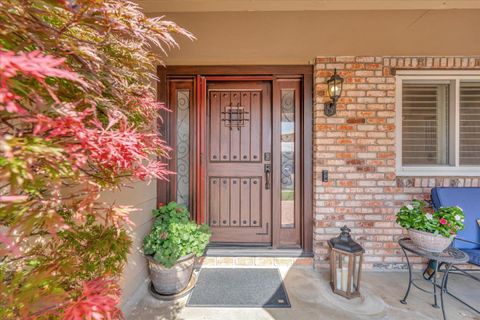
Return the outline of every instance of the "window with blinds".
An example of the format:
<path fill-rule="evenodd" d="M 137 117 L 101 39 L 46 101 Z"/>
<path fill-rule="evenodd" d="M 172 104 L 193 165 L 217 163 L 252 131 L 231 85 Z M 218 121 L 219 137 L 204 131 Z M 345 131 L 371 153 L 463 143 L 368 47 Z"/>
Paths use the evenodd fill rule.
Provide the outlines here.
<path fill-rule="evenodd" d="M 448 118 L 449 112 L 449 95 L 450 87 L 449 83 L 440 83 L 410 82 L 404 81 L 402 88 L 402 162 L 404 166 L 423 165 L 444 165 L 448 164 L 448 142 L 449 122 Z"/>
<path fill-rule="evenodd" d="M 480 165 L 480 82 L 460 82 L 460 122 L 459 126 L 460 136 L 460 146 L 459 157 L 460 165 Z"/>

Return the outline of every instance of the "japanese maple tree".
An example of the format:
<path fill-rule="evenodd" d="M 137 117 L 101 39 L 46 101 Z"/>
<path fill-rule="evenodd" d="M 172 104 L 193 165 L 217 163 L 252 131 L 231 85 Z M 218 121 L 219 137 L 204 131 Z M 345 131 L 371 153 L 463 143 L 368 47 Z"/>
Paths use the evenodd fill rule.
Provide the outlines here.
<path fill-rule="evenodd" d="M 192 38 L 192 34 L 164 18 L 147 18 L 136 4 L 123 0 L 1 0 L 0 5 L 0 319 L 116 319 L 122 317 L 119 307 L 120 291 L 117 281 L 125 264 L 131 243 L 128 233 L 129 216 L 135 208 L 100 202 L 99 195 L 103 190 L 117 190 L 132 180 L 166 179 L 169 174 L 165 162 L 169 149 L 156 131 L 155 124 L 163 106 L 156 101 L 152 84 L 156 66 L 163 63 L 159 55 L 178 45 L 172 35 L 177 34 Z"/>

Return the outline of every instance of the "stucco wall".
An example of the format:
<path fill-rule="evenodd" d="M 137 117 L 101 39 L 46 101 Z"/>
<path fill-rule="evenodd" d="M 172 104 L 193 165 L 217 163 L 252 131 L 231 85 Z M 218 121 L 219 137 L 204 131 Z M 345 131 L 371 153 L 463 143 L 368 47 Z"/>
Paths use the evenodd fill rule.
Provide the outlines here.
<path fill-rule="evenodd" d="M 396 153 L 395 138 L 396 112 L 395 97 L 397 92 L 393 69 L 480 70 L 480 57 L 428 57 L 339 56 L 335 57 L 317 57 L 315 68 L 314 147 L 314 200 L 315 221 L 314 240 L 315 264 L 317 268 L 328 267 L 328 247 L 325 241 L 339 234 L 339 226 L 348 225 L 355 237 L 366 248 L 365 267 L 369 269 L 392 269 L 405 268 L 405 259 L 397 243 L 403 231 L 395 222 L 395 215 L 399 207 L 412 199 L 429 198 L 431 188 L 437 186 L 459 186 L 476 187 L 480 186 L 480 177 L 402 177 L 396 176 L 395 169 Z M 326 81 L 335 67 L 345 80 L 344 91 L 337 107 L 337 114 L 331 117 L 326 117 L 323 112 L 324 104 L 328 99 Z M 321 182 L 321 173 L 324 169 L 329 170 L 329 182 Z M 417 267 L 422 266 L 422 259 L 412 258 Z"/>
<path fill-rule="evenodd" d="M 304 64 L 313 63 L 314 57 L 321 55 L 368 55 L 372 56 L 399 55 L 480 55 L 480 10 L 393 10 L 391 11 L 303 11 L 281 12 L 207 12 L 167 13 L 166 18 L 174 21 L 191 31 L 198 39 L 192 42 L 178 37 L 181 49 L 173 49 L 166 60 L 167 64 L 174 65 L 274 64 Z M 160 3 L 158 9 L 159 14 L 149 15 L 163 15 Z"/>
<path fill-rule="evenodd" d="M 101 200 L 109 203 L 113 203 L 121 205 L 130 205 L 140 210 L 130 215 L 131 220 L 134 224 L 131 233 L 133 244 L 128 258 L 128 262 L 124 270 L 121 282 L 121 287 L 123 291 L 121 304 L 124 311 L 127 315 L 133 305 L 139 300 L 146 291 L 146 281 L 148 278 L 148 272 L 145 259 L 141 251 L 143 238 L 146 233 L 150 230 L 152 219 L 152 211 L 156 206 L 156 185 L 153 181 L 150 185 L 141 181 L 124 188 L 118 192 L 107 192 L 102 195 Z"/>

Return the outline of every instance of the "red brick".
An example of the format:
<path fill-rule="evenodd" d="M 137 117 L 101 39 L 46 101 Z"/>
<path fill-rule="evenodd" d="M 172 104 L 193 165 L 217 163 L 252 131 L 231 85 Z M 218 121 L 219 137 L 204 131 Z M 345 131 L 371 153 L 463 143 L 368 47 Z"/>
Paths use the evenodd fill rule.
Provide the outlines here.
<path fill-rule="evenodd" d="M 322 124 L 320 125 L 315 125 L 315 129 L 318 131 L 333 131 L 335 130 L 335 126 L 333 125 L 328 125 Z"/>
<path fill-rule="evenodd" d="M 353 70 L 360 69 L 365 69 L 365 64 L 360 64 L 356 63 L 354 64 L 348 64 L 347 63 L 346 68 Z"/>
<path fill-rule="evenodd" d="M 354 157 L 354 154 L 352 153 L 338 153 L 337 152 L 336 157 L 344 159 L 349 159 Z"/>
<path fill-rule="evenodd" d="M 351 160 L 347 160 L 346 163 L 348 165 L 360 165 L 366 162 L 364 161 L 366 160 L 356 159 L 349 159 Z"/>
<path fill-rule="evenodd" d="M 318 57 L 316 58 L 316 62 L 317 64 L 321 63 L 325 63 L 334 62 L 336 61 L 336 58 L 334 57 Z"/>
<path fill-rule="evenodd" d="M 376 64 L 370 63 L 365 65 L 367 70 L 374 69 L 381 69 L 383 65 L 379 64 Z"/>
<path fill-rule="evenodd" d="M 382 159 L 389 158 L 395 158 L 395 154 L 392 152 L 388 152 L 384 153 L 378 153 L 378 158 Z"/>
<path fill-rule="evenodd" d="M 351 187 L 355 185 L 355 181 L 351 180 L 337 180 L 337 184 L 340 186 L 347 187 Z"/>
<path fill-rule="evenodd" d="M 336 142 L 339 144 L 352 144 L 353 142 L 353 140 L 351 139 L 338 139 Z"/>
<path fill-rule="evenodd" d="M 349 118 L 345 121 L 348 123 L 353 124 L 361 124 L 365 123 L 365 118 Z"/>
<path fill-rule="evenodd" d="M 351 125 L 338 125 L 337 128 L 337 130 L 344 131 L 350 131 L 354 129 L 355 128 Z"/>
<path fill-rule="evenodd" d="M 357 171 L 362 172 L 373 172 L 375 171 L 375 167 L 367 166 L 358 166 L 356 169 Z"/>
<path fill-rule="evenodd" d="M 386 122 L 386 119 L 384 118 L 368 118 L 367 121 L 368 124 L 382 124 Z"/>

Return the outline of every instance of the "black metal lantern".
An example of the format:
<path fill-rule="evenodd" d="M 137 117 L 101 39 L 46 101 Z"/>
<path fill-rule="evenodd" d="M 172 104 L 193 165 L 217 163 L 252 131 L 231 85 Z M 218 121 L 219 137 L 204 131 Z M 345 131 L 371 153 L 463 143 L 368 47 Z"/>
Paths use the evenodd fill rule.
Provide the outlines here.
<path fill-rule="evenodd" d="M 341 227 L 341 233 L 338 237 L 330 239 L 328 242 L 330 249 L 330 282 L 333 292 L 349 299 L 359 297 L 360 280 L 363 256 L 364 250 L 361 245 L 354 241 L 351 237 L 350 232 L 351 231 L 347 226 Z"/>
<path fill-rule="evenodd" d="M 336 106 L 337 102 L 341 95 L 343 89 L 343 85 L 344 79 L 339 75 L 337 73 L 336 69 L 334 69 L 334 73 L 327 81 L 328 90 L 328 94 L 331 100 L 331 101 L 325 104 L 324 111 L 325 115 L 330 116 L 334 115 L 336 112 Z"/>

